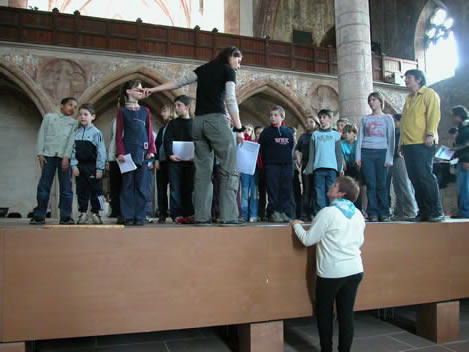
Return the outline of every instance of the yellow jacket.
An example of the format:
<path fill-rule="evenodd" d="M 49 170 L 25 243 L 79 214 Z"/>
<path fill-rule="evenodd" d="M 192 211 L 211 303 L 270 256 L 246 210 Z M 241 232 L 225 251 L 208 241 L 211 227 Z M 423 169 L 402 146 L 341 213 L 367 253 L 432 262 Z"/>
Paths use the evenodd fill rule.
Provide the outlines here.
<path fill-rule="evenodd" d="M 399 145 L 416 144 L 423 144 L 428 133 L 434 136 L 435 143 L 438 143 L 438 135 L 437 131 L 441 115 L 440 110 L 440 99 L 436 92 L 433 89 L 425 87 L 421 87 L 416 94 L 407 96 L 400 123 L 400 140 Z"/>

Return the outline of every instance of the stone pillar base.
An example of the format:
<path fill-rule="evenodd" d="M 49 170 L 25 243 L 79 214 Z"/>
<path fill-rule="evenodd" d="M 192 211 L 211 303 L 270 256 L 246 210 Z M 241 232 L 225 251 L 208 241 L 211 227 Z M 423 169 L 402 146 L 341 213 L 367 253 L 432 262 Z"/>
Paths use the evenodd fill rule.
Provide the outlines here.
<path fill-rule="evenodd" d="M 283 321 L 273 321 L 271 322 L 244 324 L 239 326 L 239 352 L 284 352 L 284 338 Z"/>
<path fill-rule="evenodd" d="M 452 341 L 458 340 L 460 335 L 460 308 L 459 301 L 451 301 L 453 302 L 448 302 L 425 304 L 418 306 L 417 313 L 417 335 L 424 337 L 440 344 Z"/>

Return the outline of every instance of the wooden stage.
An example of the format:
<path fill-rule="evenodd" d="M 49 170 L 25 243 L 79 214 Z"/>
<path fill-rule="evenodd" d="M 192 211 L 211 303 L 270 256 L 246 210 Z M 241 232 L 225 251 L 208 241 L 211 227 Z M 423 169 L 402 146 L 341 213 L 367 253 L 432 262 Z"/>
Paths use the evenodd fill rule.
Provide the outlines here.
<path fill-rule="evenodd" d="M 24 351 L 24 341 L 70 337 L 118 334 L 235 324 L 240 324 L 241 351 L 283 351 L 283 319 L 310 316 L 314 299 L 314 248 L 306 249 L 298 241 L 288 225 L 256 224 L 243 227 L 200 227 L 184 225 L 151 225 L 135 228 L 88 226 L 61 227 L 55 226 L 35 227 L 9 219 L 0 221 L 0 343 L 0 351 Z M 380 223 L 368 224 L 362 254 L 366 273 L 359 290 L 356 310 L 362 310 L 420 304 L 417 316 L 417 333 L 438 342 L 454 340 L 459 336 L 459 299 L 469 297 L 469 222 L 452 221 L 443 223 Z"/>

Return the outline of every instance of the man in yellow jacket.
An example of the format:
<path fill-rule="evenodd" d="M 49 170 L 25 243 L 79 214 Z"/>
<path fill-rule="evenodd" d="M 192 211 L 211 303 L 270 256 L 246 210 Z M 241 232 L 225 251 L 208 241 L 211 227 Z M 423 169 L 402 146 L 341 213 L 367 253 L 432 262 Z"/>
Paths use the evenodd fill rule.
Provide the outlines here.
<path fill-rule="evenodd" d="M 403 111 L 400 126 L 400 144 L 403 154 L 409 178 L 414 186 L 416 199 L 420 212 L 417 221 L 424 221 L 439 222 L 444 220 L 444 215 L 441 203 L 437 179 L 433 172 L 433 162 L 438 135 L 437 131 L 440 119 L 440 98 L 434 90 L 426 87 L 426 78 L 422 71 L 415 69 L 405 72 L 405 83 L 410 93 L 406 98 L 406 102 Z"/>

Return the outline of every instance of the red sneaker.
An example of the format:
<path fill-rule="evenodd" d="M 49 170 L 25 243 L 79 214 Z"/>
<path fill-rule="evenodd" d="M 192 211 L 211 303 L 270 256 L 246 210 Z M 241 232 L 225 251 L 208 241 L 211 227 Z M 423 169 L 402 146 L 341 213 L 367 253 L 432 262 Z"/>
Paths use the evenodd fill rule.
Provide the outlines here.
<path fill-rule="evenodd" d="M 193 216 L 188 216 L 184 218 L 184 224 L 195 224 L 195 220 Z"/>
<path fill-rule="evenodd" d="M 178 216 L 177 218 L 176 216 L 175 223 L 180 224 L 184 224 L 185 222 L 185 218 L 182 216 Z"/>

